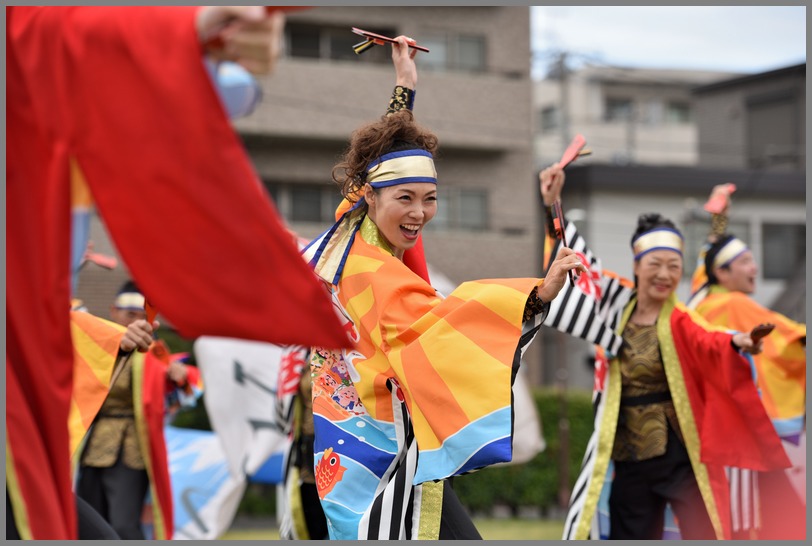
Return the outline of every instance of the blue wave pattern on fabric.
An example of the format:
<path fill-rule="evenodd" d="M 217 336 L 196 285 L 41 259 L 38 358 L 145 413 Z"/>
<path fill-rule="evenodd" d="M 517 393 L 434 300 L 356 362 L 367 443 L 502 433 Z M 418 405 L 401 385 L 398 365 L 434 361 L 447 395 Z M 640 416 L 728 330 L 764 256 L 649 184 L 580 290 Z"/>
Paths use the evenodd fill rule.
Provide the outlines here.
<path fill-rule="evenodd" d="M 320 415 L 314 415 L 314 425 L 318 431 L 314 448 L 317 455 L 316 462 L 320 459 L 320 455 L 326 449 L 331 447 L 342 456 L 342 464 L 347 456 L 357 459 L 364 460 L 368 471 L 380 478 L 391 463 L 397 452 L 397 442 L 394 436 L 394 427 L 387 423 L 376 421 L 368 416 L 356 417 L 339 422 L 331 422 Z"/>
<path fill-rule="evenodd" d="M 512 459 L 512 437 L 503 435 L 505 430 L 510 431 L 512 408 L 506 407 L 469 424 L 447 439 L 440 448 L 433 450 L 422 450 L 415 480 L 416 484 L 466 472 L 492 464 Z M 483 444 L 483 439 L 498 438 L 491 442 Z"/>

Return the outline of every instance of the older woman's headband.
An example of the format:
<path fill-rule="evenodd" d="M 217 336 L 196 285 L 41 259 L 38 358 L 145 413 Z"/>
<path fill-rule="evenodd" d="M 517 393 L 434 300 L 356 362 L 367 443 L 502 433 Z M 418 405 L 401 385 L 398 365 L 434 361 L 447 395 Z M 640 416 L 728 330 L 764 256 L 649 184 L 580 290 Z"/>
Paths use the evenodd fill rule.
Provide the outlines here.
<path fill-rule="evenodd" d="M 713 268 L 722 267 L 730 263 L 740 255 L 749 250 L 746 244 L 742 241 L 734 237 L 729 240 L 717 253 L 713 260 Z"/>
<path fill-rule="evenodd" d="M 648 231 L 640 235 L 633 241 L 632 246 L 635 260 L 639 260 L 644 255 L 649 252 L 657 250 L 670 250 L 676 252 L 682 256 L 683 246 L 683 239 L 681 234 L 675 229 L 664 227 L 660 227 Z"/>
<path fill-rule="evenodd" d="M 379 188 L 414 182 L 437 183 L 436 172 L 432 156 L 429 152 L 421 149 L 411 149 L 386 154 L 371 162 L 367 169 L 367 182 L 374 188 Z"/>

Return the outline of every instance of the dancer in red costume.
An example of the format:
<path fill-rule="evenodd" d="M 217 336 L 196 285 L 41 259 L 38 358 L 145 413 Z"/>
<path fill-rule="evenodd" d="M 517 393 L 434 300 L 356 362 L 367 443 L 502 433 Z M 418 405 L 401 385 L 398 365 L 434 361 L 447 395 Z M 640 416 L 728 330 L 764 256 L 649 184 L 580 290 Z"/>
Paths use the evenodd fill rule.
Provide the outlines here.
<path fill-rule="evenodd" d="M 16 530 L 23 539 L 73 539 L 78 536 L 69 465 L 68 415 L 71 393 L 73 362 L 69 324 L 70 278 L 70 173 L 81 173 L 124 261 L 153 304 L 187 337 L 208 334 L 289 343 L 343 345 L 347 343 L 327 301 L 282 226 L 230 124 L 203 63 L 204 43 L 221 31 L 224 46 L 216 55 L 240 62 L 255 72 L 270 72 L 278 53 L 284 19 L 257 7 L 7 7 L 7 249 L 6 468 L 8 501 Z M 120 214 L 123 202 L 132 213 Z M 257 282 L 243 282 L 249 272 Z"/>

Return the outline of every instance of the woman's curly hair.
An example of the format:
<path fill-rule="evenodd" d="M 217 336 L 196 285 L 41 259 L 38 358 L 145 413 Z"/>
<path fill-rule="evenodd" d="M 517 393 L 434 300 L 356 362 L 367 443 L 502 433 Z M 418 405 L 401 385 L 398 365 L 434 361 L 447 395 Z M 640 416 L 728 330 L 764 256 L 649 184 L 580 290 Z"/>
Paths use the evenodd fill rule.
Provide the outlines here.
<path fill-rule="evenodd" d="M 408 110 L 401 110 L 396 113 L 384 116 L 378 121 L 365 125 L 354 131 L 349 144 L 340 161 L 332 170 L 332 178 L 339 186 L 342 195 L 352 201 L 356 199 L 352 196 L 366 184 L 366 169 L 371 162 L 384 154 L 396 151 L 419 148 L 427 151 L 434 156 L 438 147 L 438 138 L 434 133 L 416 123 L 412 112 Z"/>

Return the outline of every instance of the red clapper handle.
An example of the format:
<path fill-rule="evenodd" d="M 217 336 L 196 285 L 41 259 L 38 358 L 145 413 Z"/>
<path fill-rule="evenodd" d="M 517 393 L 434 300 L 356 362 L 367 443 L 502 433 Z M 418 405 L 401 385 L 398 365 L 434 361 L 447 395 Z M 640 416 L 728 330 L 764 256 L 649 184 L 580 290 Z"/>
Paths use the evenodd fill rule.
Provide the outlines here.
<path fill-rule="evenodd" d="M 568 248 L 565 232 L 565 225 L 563 213 L 560 200 L 555 200 L 552 205 L 553 222 L 557 237 L 560 239 L 563 246 Z M 572 270 L 568 270 L 567 273 L 571 287 L 575 287 Z"/>
<path fill-rule="evenodd" d="M 157 310 L 149 301 L 145 299 L 145 304 L 146 320 L 151 326 L 157 315 Z"/>
<path fill-rule="evenodd" d="M 729 195 L 736 191 L 736 186 L 731 183 L 727 184 L 728 193 L 727 197 L 721 194 L 719 194 L 711 198 L 705 203 L 704 208 L 707 211 L 713 214 L 720 214 L 724 209 L 727 203 L 727 199 Z"/>
<path fill-rule="evenodd" d="M 565 151 L 559 161 L 559 167 L 562 169 L 577 158 L 579 153 L 584 147 L 586 143 L 585 139 L 581 134 L 577 134 Z"/>
<path fill-rule="evenodd" d="M 379 45 L 383 45 L 382 42 L 397 43 L 395 39 L 391 38 L 367 31 L 360 29 L 356 27 L 352 27 L 352 32 L 357 34 L 363 36 L 368 39 Z M 409 44 L 409 47 L 414 49 L 428 53 L 429 49 L 425 47 L 414 44 Z"/>

